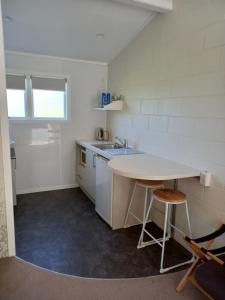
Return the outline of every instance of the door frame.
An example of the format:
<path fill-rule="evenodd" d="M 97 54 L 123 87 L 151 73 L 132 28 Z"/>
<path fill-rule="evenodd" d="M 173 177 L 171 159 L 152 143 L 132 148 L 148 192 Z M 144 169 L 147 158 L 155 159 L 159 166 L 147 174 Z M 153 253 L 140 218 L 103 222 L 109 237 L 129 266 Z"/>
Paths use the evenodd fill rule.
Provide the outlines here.
<path fill-rule="evenodd" d="M 8 117 L 7 102 L 6 90 L 5 63 L 4 47 L 3 28 L 2 10 L 1 4 L 0 0 L 0 128 L 1 132 L 0 141 L 2 145 L 3 169 L 4 186 L 5 200 L 6 218 L 8 247 L 8 256 L 15 256 L 16 251 L 15 250 L 15 239 L 14 216 L 13 202 L 12 181 L 11 169 L 10 148 L 9 125 Z"/>

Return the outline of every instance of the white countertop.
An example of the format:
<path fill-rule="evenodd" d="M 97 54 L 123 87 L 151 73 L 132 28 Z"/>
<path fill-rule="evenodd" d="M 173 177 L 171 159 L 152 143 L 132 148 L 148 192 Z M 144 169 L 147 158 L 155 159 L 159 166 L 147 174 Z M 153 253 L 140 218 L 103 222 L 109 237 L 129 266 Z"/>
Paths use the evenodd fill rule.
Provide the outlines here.
<path fill-rule="evenodd" d="M 93 146 L 95 144 L 111 144 L 111 141 L 97 141 L 78 140 L 76 143 L 101 155 L 105 157 L 110 160 L 108 164 L 113 170 L 117 174 L 125 177 L 137 179 L 154 180 L 168 180 L 186 178 L 200 176 L 200 171 L 198 170 L 174 161 L 169 160 L 156 156 L 150 154 L 124 155 L 113 156 L 106 152 L 100 149 Z"/>
<path fill-rule="evenodd" d="M 169 160 L 165 159 L 149 154 L 140 154 L 136 155 L 126 156 L 120 157 L 122 156 L 113 157 L 113 159 L 109 161 L 108 166 L 113 169 L 113 172 L 117 174 L 125 177 L 137 179 L 152 180 L 168 180 L 186 178 L 200 176 L 200 171 L 179 163 Z"/>

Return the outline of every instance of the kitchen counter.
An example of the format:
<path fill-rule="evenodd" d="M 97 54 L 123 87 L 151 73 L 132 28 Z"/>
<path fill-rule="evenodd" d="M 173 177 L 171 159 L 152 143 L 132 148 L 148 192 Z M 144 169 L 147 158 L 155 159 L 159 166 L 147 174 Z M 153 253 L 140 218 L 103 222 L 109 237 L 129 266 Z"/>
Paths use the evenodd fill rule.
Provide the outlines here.
<path fill-rule="evenodd" d="M 169 180 L 194 177 L 200 176 L 200 171 L 198 170 L 180 163 L 162 158 L 154 155 L 148 154 L 119 155 L 114 156 L 110 154 L 105 151 L 93 146 L 93 144 L 111 144 L 114 142 L 108 141 L 91 141 L 79 140 L 75 142 L 78 143 L 77 144 L 95 152 L 96 153 L 110 160 L 108 166 L 112 169 L 115 174 L 126 177 L 135 179 L 154 180 Z"/>
<path fill-rule="evenodd" d="M 130 197 L 130 193 L 133 183 L 130 179 L 114 174 L 111 168 L 108 167 L 108 162 L 112 160 L 116 157 L 120 157 L 122 158 L 143 155 L 141 154 L 133 154 L 140 152 L 130 148 L 127 149 L 123 148 L 110 148 L 104 150 L 92 145 L 105 144 L 112 144 L 113 142 L 78 140 L 76 142 L 76 179 L 79 186 L 95 205 L 95 210 L 104 221 L 113 229 L 123 228 L 123 225 L 126 212 Z M 134 210 L 136 214 L 141 216 L 143 210 L 140 204 Z M 115 150 L 110 154 L 107 150 Z M 137 193 L 137 197 L 141 196 L 141 195 Z"/>
<path fill-rule="evenodd" d="M 95 153 L 100 155 L 110 160 L 114 157 L 116 156 L 133 155 L 138 155 L 144 152 L 141 152 L 132 148 L 127 148 L 129 149 L 123 148 L 107 149 L 107 152 L 106 150 L 98 149 L 100 148 L 93 146 L 95 145 L 102 144 L 106 145 L 108 144 L 112 144 L 115 142 L 109 141 L 93 141 L 77 140 L 76 143 L 81 146 L 95 152 Z"/>
<path fill-rule="evenodd" d="M 174 180 L 174 188 L 177 189 L 177 180 L 180 179 L 187 178 L 196 177 L 200 176 L 200 171 L 196 169 L 190 167 L 173 161 L 162 158 L 149 154 L 139 154 L 141 155 L 136 155 L 121 157 L 115 157 L 108 162 L 108 167 L 112 169 L 114 175 L 121 176 L 127 179 L 158 180 L 166 181 L 167 180 Z M 175 225 L 176 215 L 176 208 L 177 207 L 173 206 L 172 211 L 172 224 Z M 173 230 L 172 233 L 173 236 Z"/>
<path fill-rule="evenodd" d="M 135 155 L 122 157 L 118 156 L 113 158 L 108 164 L 109 167 L 112 168 L 113 172 L 121 176 L 135 179 L 152 180 L 169 180 L 194 177 L 200 176 L 200 171 L 196 169 L 190 167 L 173 161 L 162 158 L 149 154 L 141 154 Z"/>
<path fill-rule="evenodd" d="M 110 144 L 113 142 L 91 141 L 80 140 L 76 142 L 77 146 L 77 182 L 83 190 L 95 204 L 96 212 L 114 229 L 123 228 L 124 222 L 132 191 L 134 184 L 134 179 L 157 180 L 175 180 L 175 186 L 177 179 L 195 177 L 200 176 L 200 171 L 179 163 L 148 154 L 116 155 L 111 155 L 105 151 L 93 146 L 93 144 Z M 144 198 L 144 189 L 138 189 L 135 195 L 133 211 L 141 220 L 143 213 L 143 203 L 138 200 Z M 81 147 L 85 147 L 86 162 L 81 164 L 82 151 Z M 130 220 L 130 225 L 137 225 L 136 220 Z M 161 218 L 161 215 L 157 214 L 157 218 Z M 173 216 L 175 216 L 175 210 L 173 210 Z"/>

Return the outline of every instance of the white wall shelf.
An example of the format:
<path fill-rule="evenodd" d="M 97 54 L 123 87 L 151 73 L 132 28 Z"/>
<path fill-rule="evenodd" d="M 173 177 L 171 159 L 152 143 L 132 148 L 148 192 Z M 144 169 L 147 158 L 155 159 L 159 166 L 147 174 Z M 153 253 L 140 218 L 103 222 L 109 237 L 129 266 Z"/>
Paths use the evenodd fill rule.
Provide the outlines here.
<path fill-rule="evenodd" d="M 122 111 L 123 109 L 123 101 L 121 100 L 117 100 L 119 101 L 114 101 L 109 104 L 104 106 L 105 107 L 98 108 L 94 108 L 95 110 L 102 111 Z"/>

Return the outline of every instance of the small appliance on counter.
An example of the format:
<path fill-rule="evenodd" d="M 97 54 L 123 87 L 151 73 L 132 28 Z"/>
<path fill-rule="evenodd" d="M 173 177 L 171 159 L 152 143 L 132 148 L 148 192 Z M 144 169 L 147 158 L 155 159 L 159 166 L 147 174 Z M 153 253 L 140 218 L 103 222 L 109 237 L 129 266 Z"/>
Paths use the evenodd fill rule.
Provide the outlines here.
<path fill-rule="evenodd" d="M 109 139 L 109 131 L 107 130 L 102 129 L 104 128 L 97 128 L 95 134 L 95 139 L 98 141 L 108 141 Z"/>
<path fill-rule="evenodd" d="M 104 138 L 104 129 L 102 128 L 96 128 L 95 139 L 99 141 L 102 141 Z"/>
<path fill-rule="evenodd" d="M 105 141 L 109 141 L 109 131 L 108 130 L 104 130 L 103 136 L 104 140 Z"/>

